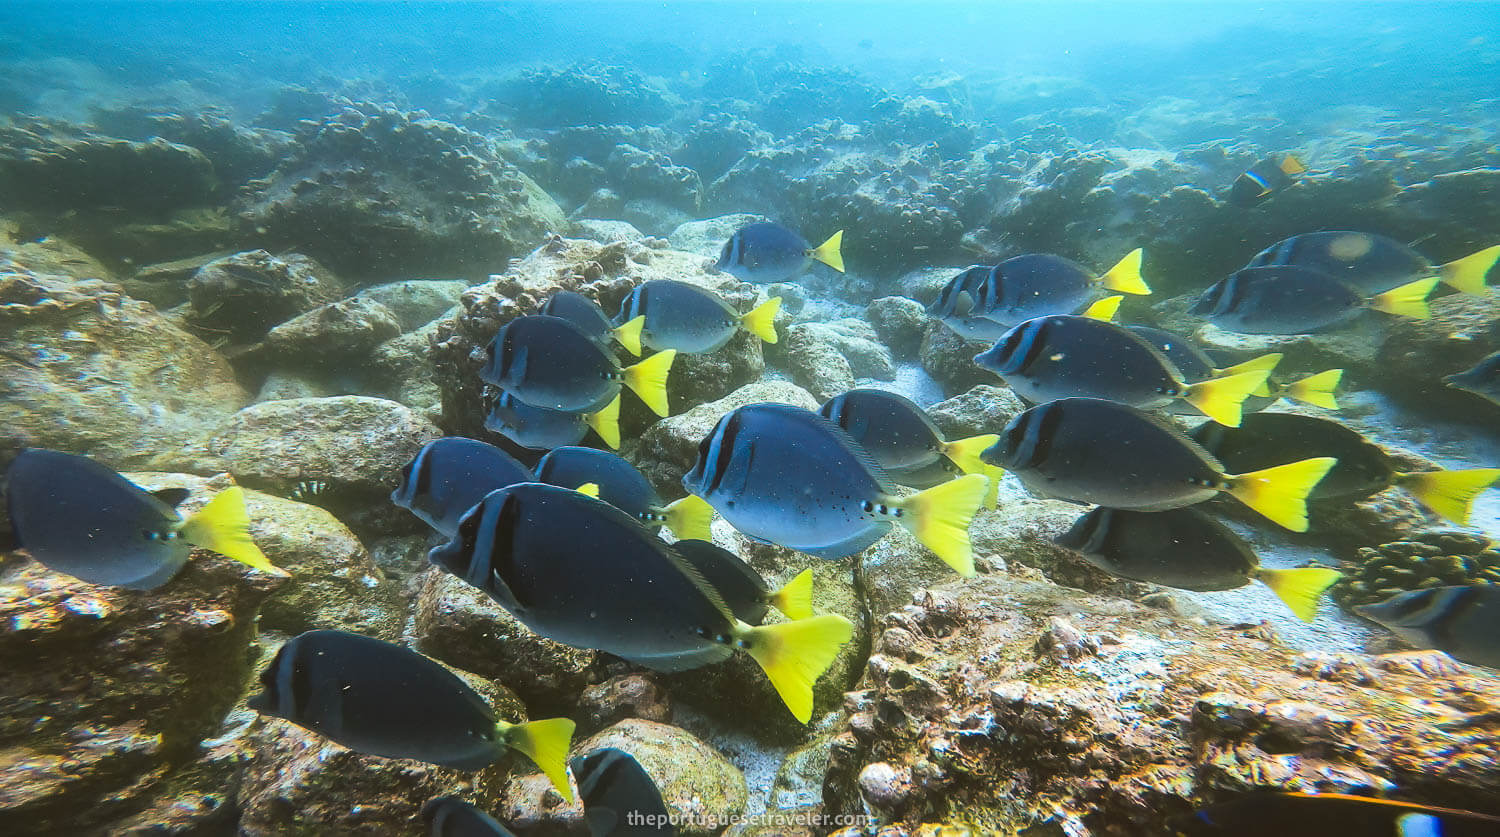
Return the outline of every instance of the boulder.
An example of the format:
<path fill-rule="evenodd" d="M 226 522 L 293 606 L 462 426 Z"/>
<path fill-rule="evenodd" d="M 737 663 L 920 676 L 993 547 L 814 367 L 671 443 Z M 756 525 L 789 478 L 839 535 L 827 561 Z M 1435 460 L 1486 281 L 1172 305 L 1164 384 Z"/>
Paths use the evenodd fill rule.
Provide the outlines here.
<path fill-rule="evenodd" d="M 358 296 L 320 306 L 272 328 L 259 348 L 259 354 L 281 365 L 291 363 L 304 368 L 357 369 L 368 362 L 370 354 L 382 343 L 401 334 L 402 328 L 396 314 L 384 305 L 372 299 Z"/>
<path fill-rule="evenodd" d="M 271 327 L 344 296 L 342 284 L 324 268 L 309 258 L 295 252 L 275 257 L 264 249 L 238 253 L 205 263 L 188 282 L 188 293 L 192 306 L 185 318 L 199 333 L 233 343 L 247 343 L 260 340 Z"/>
<path fill-rule="evenodd" d="M 796 381 L 822 401 L 853 388 L 856 378 L 896 379 L 894 362 L 889 349 L 877 342 L 874 328 L 866 321 L 849 318 L 827 323 L 814 322 L 800 323 L 788 328 L 784 345 L 778 345 L 777 355 Z"/>
<path fill-rule="evenodd" d="M 1013 417 L 1026 409 L 1026 405 L 1006 387 L 997 385 L 982 384 L 929 407 L 927 413 L 949 441 L 984 434 L 1000 434 Z"/>
<path fill-rule="evenodd" d="M 988 343 L 961 338 L 940 322 L 929 321 L 919 351 L 921 365 L 931 377 L 941 385 L 945 393 L 954 395 L 965 392 L 978 385 L 996 385 L 1000 383 L 999 377 L 974 363 L 973 357 L 991 347 Z"/>
<path fill-rule="evenodd" d="M 192 277 L 207 264 L 233 255 L 222 251 L 185 257 L 142 266 L 127 278 L 121 278 L 120 283 L 130 297 L 149 302 L 164 311 L 187 302 L 189 297 L 188 287 Z"/>
<path fill-rule="evenodd" d="M 396 318 L 403 333 L 418 329 L 444 314 L 457 305 L 462 294 L 470 283 L 459 280 L 408 280 L 367 287 L 358 292 L 357 297 L 379 303 L 391 311 Z"/>
<path fill-rule="evenodd" d="M 880 341 L 885 344 L 896 358 L 905 360 L 917 358 L 929 319 L 924 306 L 912 299 L 902 296 L 889 296 L 876 299 L 867 306 L 866 315 Z"/>

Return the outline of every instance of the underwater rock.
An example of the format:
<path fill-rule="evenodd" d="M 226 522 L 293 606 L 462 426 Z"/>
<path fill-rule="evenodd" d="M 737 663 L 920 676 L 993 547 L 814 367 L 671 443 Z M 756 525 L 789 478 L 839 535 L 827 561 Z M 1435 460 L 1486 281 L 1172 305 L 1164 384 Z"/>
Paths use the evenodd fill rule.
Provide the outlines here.
<path fill-rule="evenodd" d="M 865 314 L 881 342 L 885 344 L 896 358 L 905 360 L 917 358 L 929 319 L 924 306 L 909 298 L 901 296 L 888 296 L 874 300 L 867 306 Z"/>
<path fill-rule="evenodd" d="M 413 632 L 417 649 L 448 664 L 489 677 L 517 693 L 528 705 L 548 707 L 549 712 L 567 712 L 594 679 L 596 652 L 566 646 L 533 633 L 481 591 L 436 567 L 421 574 L 414 612 Z"/>
<path fill-rule="evenodd" d="M 0 273 L 0 424 L 4 434 L 25 443 L 88 455 L 116 468 L 153 467 L 159 456 L 171 454 L 224 421 L 249 398 L 236 382 L 228 363 L 203 341 L 177 327 L 148 304 L 124 296 L 117 284 L 24 273 Z"/>
<path fill-rule="evenodd" d="M 765 222 L 771 220 L 765 216 L 747 213 L 738 213 L 701 220 L 690 221 L 677 226 L 666 238 L 674 249 L 695 254 L 702 257 L 717 261 L 725 244 L 737 230 L 752 223 Z"/>
<path fill-rule="evenodd" d="M 749 120 L 722 113 L 711 115 L 685 130 L 680 146 L 671 151 L 672 159 L 699 172 L 704 179 L 710 181 L 720 176 L 751 149 L 771 145 L 772 136 Z"/>
<path fill-rule="evenodd" d="M 1389 327 L 1376 359 L 1381 372 L 1382 388 L 1409 399 L 1430 398 L 1441 393 L 1444 401 L 1459 407 L 1478 408 L 1479 400 L 1444 387 L 1442 377 L 1471 368 L 1487 355 L 1500 349 L 1500 296 L 1493 290 L 1485 297 L 1456 294 L 1432 300 L 1430 306 L 1433 316 L 1427 320 L 1402 319 Z"/>
<path fill-rule="evenodd" d="M 7 207 L 52 213 L 109 209 L 115 213 L 157 215 L 210 204 L 219 185 L 211 161 L 199 150 L 158 137 L 139 142 L 95 134 L 69 123 L 36 120 L 0 126 L 0 193 L 7 195 Z"/>
<path fill-rule="evenodd" d="M 370 387 L 386 397 L 408 406 L 435 423 L 441 416 L 442 393 L 433 377 L 433 340 L 442 325 L 437 319 L 422 327 L 377 345 L 369 358 L 365 369 Z"/>
<path fill-rule="evenodd" d="M 255 353 L 283 364 L 293 361 L 302 367 L 343 369 L 359 367 L 380 344 L 401 334 L 402 327 L 395 313 L 381 303 L 364 297 L 356 296 L 310 310 L 272 328 Z"/>
<path fill-rule="evenodd" d="M 0 217 L 0 272 L 29 273 L 54 276 L 65 276 L 80 279 L 94 279 L 112 282 L 118 281 L 112 270 L 69 240 L 54 235 L 32 241 L 16 241 L 17 231 L 4 219 Z"/>
<path fill-rule="evenodd" d="M 1025 403 L 1004 386 L 983 384 L 933 405 L 926 411 L 948 441 L 983 434 L 1000 433 L 1013 417 L 1026 409 Z"/>
<path fill-rule="evenodd" d="M 1185 620 L 1127 602 L 992 575 L 933 589 L 885 619 L 861 689 L 848 696 L 848 721 L 836 740 L 824 789 L 831 812 L 859 813 L 867 802 L 858 779 L 870 764 L 883 763 L 912 774 L 911 790 L 880 813 L 892 824 L 945 820 L 986 833 L 1006 833 L 1039 824 L 1077 833 L 1161 834 L 1165 819 L 1227 792 L 1260 788 L 1398 791 L 1403 798 L 1481 809 L 1493 807 L 1496 772 L 1489 760 L 1471 757 L 1492 747 L 1493 734 L 1468 725 L 1492 711 L 1497 677 L 1477 670 L 1440 678 L 1388 672 L 1373 689 L 1319 677 L 1258 626 L 1245 629 Z M 1034 651 L 1054 616 L 1065 616 L 1080 635 L 1097 643 L 1099 654 L 1063 662 Z"/>
<path fill-rule="evenodd" d="M 785 403 L 813 410 L 818 409 L 820 401 L 805 390 L 787 381 L 770 379 L 763 380 L 745 385 L 717 401 L 707 403 L 658 421 L 646 429 L 634 446 L 627 442 L 625 446 L 626 455 L 666 498 L 674 499 L 684 493 L 681 480 L 696 460 L 700 443 L 726 413 L 750 403 L 767 402 Z"/>
<path fill-rule="evenodd" d="M 682 224 L 691 220 L 693 214 L 652 197 L 628 199 L 619 211 L 620 218 L 653 235 L 665 235 Z"/>
<path fill-rule="evenodd" d="M 1500 583 L 1500 550 L 1494 549 L 1486 538 L 1462 533 L 1415 534 L 1411 539 L 1360 548 L 1354 561 L 1346 562 L 1345 576 L 1329 591 L 1336 602 L 1351 612 L 1356 606 L 1380 602 L 1403 592 L 1442 586 Z"/>
<path fill-rule="evenodd" d="M 581 716 L 580 731 L 585 734 L 633 718 L 662 723 L 669 722 L 672 714 L 670 700 L 651 674 L 628 674 L 612 677 L 604 682 L 585 688 L 579 698 L 579 708 Z"/>
<path fill-rule="evenodd" d="M 224 252 L 213 252 L 142 266 L 127 278 L 120 279 L 119 283 L 131 297 L 150 302 L 160 310 L 167 310 L 188 301 L 188 285 L 194 275 L 206 264 L 232 255 Z"/>
<path fill-rule="evenodd" d="M 211 162 L 214 173 L 225 186 L 233 186 L 270 172 L 281 158 L 290 153 L 294 138 L 288 132 L 236 124 L 226 113 L 211 109 L 164 112 L 140 107 L 127 108 L 99 113 L 94 120 L 102 130 L 126 139 L 145 141 L 160 138 L 197 149 Z"/>
<path fill-rule="evenodd" d="M 920 268 L 909 272 L 900 277 L 896 284 L 902 295 L 916 301 L 925 307 L 935 301 L 949 281 L 967 268 L 965 267 L 937 267 L 933 268 Z"/>
<path fill-rule="evenodd" d="M 724 346 L 712 352 L 700 354 L 680 354 L 675 358 L 669 381 L 670 400 L 673 411 L 679 411 L 724 397 L 740 387 L 761 379 L 765 370 L 764 345 L 758 336 L 741 330 Z"/>
<path fill-rule="evenodd" d="M 252 400 L 253 403 L 303 398 L 318 398 L 329 397 L 340 394 L 332 384 L 315 377 L 309 377 L 288 372 L 272 371 L 265 378 Z"/>
<path fill-rule="evenodd" d="M 966 392 L 979 385 L 996 385 L 1001 382 L 998 377 L 974 363 L 972 358 L 990 347 L 989 343 L 961 338 L 944 325 L 935 321 L 929 321 L 919 351 L 921 365 L 928 374 L 941 385 L 945 394 L 952 395 Z"/>
<path fill-rule="evenodd" d="M 890 350 L 877 341 L 874 327 L 864 320 L 846 318 L 829 322 L 811 322 L 799 323 L 788 328 L 784 342 L 778 345 L 772 357 L 786 367 L 795 381 L 822 401 L 853 388 L 857 377 L 895 380 L 895 366 Z"/>
<path fill-rule="evenodd" d="M 104 823 L 142 809 L 172 770 L 196 758 L 200 741 L 211 736 L 236 700 L 249 671 L 256 610 L 285 580 L 201 551 L 164 587 L 148 592 L 92 585 L 49 570 L 17 554 L 0 564 L 0 663 L 7 674 L 0 681 L 0 830 L 8 834 L 91 834 Z M 188 500 L 188 509 L 207 500 L 207 492 Z"/>
<path fill-rule="evenodd" d="M 457 305 L 464 290 L 468 287 L 469 283 L 459 280 L 424 279 L 395 282 L 365 288 L 359 291 L 355 298 L 370 300 L 382 304 L 396 316 L 402 333 L 410 332 L 428 324 Z"/>
<path fill-rule="evenodd" d="M 599 188 L 592 191 L 570 214 L 570 218 L 578 218 L 588 216 L 601 216 L 620 217 L 625 211 L 625 200 L 614 190 L 607 188 Z M 591 173 L 587 178 L 587 182 L 591 184 L 603 177 L 602 170 L 596 175 Z M 576 175 L 578 167 L 571 163 L 580 161 L 572 161 L 565 169 L 566 173 Z M 621 221 L 630 225 L 635 226 L 628 221 Z"/>
<path fill-rule="evenodd" d="M 596 63 L 581 63 L 565 68 L 541 68 L 525 70 L 516 78 L 501 84 L 494 95 L 512 110 L 517 124 L 537 128 L 556 128 L 579 125 L 653 125 L 669 120 L 681 101 L 633 70 Z"/>
<path fill-rule="evenodd" d="M 188 292 L 192 305 L 187 321 L 201 333 L 226 339 L 233 343 L 247 343 L 261 339 L 270 328 L 317 307 L 335 301 L 343 296 L 342 284 L 322 266 L 308 257 L 295 253 L 274 256 L 264 249 L 239 253 L 209 262 L 201 267 L 189 281 Z"/>
<path fill-rule="evenodd" d="M 602 242 L 628 241 L 635 242 L 645 238 L 645 234 L 627 221 L 592 218 L 574 218 L 570 224 L 569 233 L 570 237 L 590 239 Z"/>
<path fill-rule="evenodd" d="M 322 119 L 301 124 L 296 133 L 296 153 L 284 158 L 274 172 L 246 185 L 235 205 L 236 224 L 254 232 L 267 246 L 305 251 L 341 272 L 376 280 L 423 273 L 480 275 L 535 246 L 548 232 L 564 229 L 567 223 L 560 208 L 536 183 L 504 159 L 490 139 L 450 123 L 380 105 L 361 103 Z"/>
<path fill-rule="evenodd" d="M 610 186 L 628 202 L 638 199 L 648 198 L 680 211 L 696 214 L 701 206 L 704 188 L 703 183 L 697 172 L 685 166 L 675 165 L 667 155 L 643 150 L 632 145 L 621 143 L 611 152 L 604 165 L 604 173 Z M 641 227 L 649 232 L 670 232 L 670 229 Z"/>

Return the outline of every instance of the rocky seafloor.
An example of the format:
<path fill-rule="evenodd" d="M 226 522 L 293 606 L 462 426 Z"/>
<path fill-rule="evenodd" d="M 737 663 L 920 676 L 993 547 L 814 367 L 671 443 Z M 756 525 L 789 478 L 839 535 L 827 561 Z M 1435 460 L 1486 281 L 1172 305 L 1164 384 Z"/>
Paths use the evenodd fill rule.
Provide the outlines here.
<path fill-rule="evenodd" d="M 244 707 L 251 679 L 288 635 L 330 626 L 404 643 L 464 673 L 507 718 L 567 716 L 578 722 L 577 750 L 615 745 L 636 755 L 693 834 L 782 835 L 838 832 L 911 833 L 1158 835 L 1166 818 L 1250 788 L 1372 792 L 1452 807 L 1500 812 L 1500 675 L 1406 648 L 1330 603 L 1305 627 L 1260 588 L 1198 595 L 1113 579 L 1049 542 L 1080 514 L 1076 505 L 1032 498 L 1010 479 L 972 528 L 980 577 L 962 581 L 900 532 L 851 561 L 832 562 L 752 542 L 717 520 L 714 537 L 776 584 L 814 567 L 818 609 L 852 619 L 856 636 L 819 684 L 813 724 L 798 726 L 748 659 L 668 677 L 536 637 L 479 592 L 425 564 L 428 530 L 387 498 L 401 468 L 424 443 L 445 434 L 499 441 L 482 427 L 481 349 L 497 329 L 559 289 L 578 290 L 613 310 L 635 284 L 659 277 L 694 282 L 743 304 L 766 292 L 784 297 L 775 346 L 743 335 L 713 354 L 681 357 L 670 378 L 671 416 L 661 420 L 626 398 L 623 454 L 673 498 L 703 436 L 727 409 L 759 400 L 812 406 L 859 383 L 896 388 L 923 402 L 949 438 L 996 431 L 1022 407 L 923 306 L 959 267 L 1029 251 L 1057 252 L 1099 267 L 1142 245 L 1156 298 L 1127 302 L 1127 320 L 1182 325 L 1183 300 L 1280 237 L 1320 227 L 1362 229 L 1416 241 L 1440 262 L 1491 245 L 1500 226 L 1500 162 L 1490 122 L 1376 117 L 1321 139 L 1324 165 L 1261 211 L 1228 206 L 1222 192 L 1238 172 L 1289 140 L 1271 129 L 1231 142 L 1203 138 L 1222 113 L 1170 101 L 1123 120 L 1081 88 L 968 90 L 962 79 L 930 77 L 893 91 L 842 72 L 752 54 L 686 87 L 603 64 L 537 70 L 445 88 L 442 108 L 425 112 L 379 85 L 276 89 L 254 115 L 163 100 L 100 102 L 86 121 L 16 115 L 0 121 L 0 458 L 27 444 L 91 455 L 149 488 L 191 488 L 190 506 L 231 482 L 247 487 L 255 540 L 290 579 L 267 578 L 207 553 L 155 592 L 93 587 L 9 553 L 0 562 L 0 832 L 8 834 L 215 835 L 418 834 L 424 801 L 456 792 L 525 835 L 584 834 L 581 815 L 517 760 L 473 774 L 357 754 Z M 1243 339 L 1205 328 L 1199 338 L 1236 358 L 1281 350 L 1291 372 L 1346 368 L 1343 418 L 1406 464 L 1494 464 L 1500 408 L 1437 384 L 1500 346 L 1500 296 L 1436 298 L 1433 318 L 1308 337 Z M 1466 537 L 1393 489 L 1349 507 L 1315 507 L 1311 535 L 1245 530 L 1270 565 L 1321 559 L 1382 590 L 1393 558 L 1444 578 L 1500 531 L 1496 502 L 1484 500 Z M 816 269 L 799 281 L 761 290 L 711 270 L 721 242 L 752 217 L 773 217 L 817 239 L 846 228 L 847 277 Z"/>

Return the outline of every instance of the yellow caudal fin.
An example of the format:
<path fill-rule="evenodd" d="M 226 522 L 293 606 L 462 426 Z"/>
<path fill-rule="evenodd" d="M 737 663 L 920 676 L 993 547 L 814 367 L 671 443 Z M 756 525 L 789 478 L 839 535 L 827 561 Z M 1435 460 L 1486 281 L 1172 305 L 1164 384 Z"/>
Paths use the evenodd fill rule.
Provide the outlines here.
<path fill-rule="evenodd" d="M 579 493 L 598 499 L 600 494 L 600 487 L 597 483 L 589 482 L 578 486 L 575 490 Z"/>
<path fill-rule="evenodd" d="M 1255 576 L 1278 596 L 1300 620 L 1310 623 L 1315 620 L 1321 598 L 1324 592 L 1342 577 L 1341 573 L 1330 568 L 1311 567 L 1296 569 L 1276 569 L 1260 568 Z"/>
<path fill-rule="evenodd" d="M 1004 470 L 998 466 L 986 465 L 984 475 L 989 481 L 985 495 L 982 501 L 982 508 L 998 509 L 998 497 L 1000 481 L 1004 474 Z"/>
<path fill-rule="evenodd" d="M 806 619 L 812 617 L 813 570 L 808 567 L 771 596 L 770 603 L 790 619 L 795 620 Z"/>
<path fill-rule="evenodd" d="M 1099 299 L 1090 305 L 1082 312 L 1081 316 L 1106 322 L 1112 322 L 1119 309 L 1124 296 L 1116 294 Z"/>
<path fill-rule="evenodd" d="M 1332 457 L 1316 457 L 1244 474 L 1229 476 L 1229 493 L 1265 517 L 1292 531 L 1305 532 L 1308 528 L 1306 498 L 1338 461 Z"/>
<path fill-rule="evenodd" d="M 1397 474 L 1396 482 L 1424 505 L 1447 520 L 1462 525 L 1467 525 L 1475 498 L 1500 479 L 1500 469 L 1468 469 Z"/>
<path fill-rule="evenodd" d="M 983 434 L 977 436 L 946 442 L 942 449 L 943 454 L 958 466 L 964 474 L 987 474 L 987 469 L 994 468 L 980 459 L 980 454 L 997 443 L 999 439 L 998 434 Z"/>
<path fill-rule="evenodd" d="M 892 504 L 904 511 L 897 519 L 925 546 L 961 575 L 967 577 L 975 574 L 968 527 L 988 493 L 989 479 L 981 474 L 968 474 L 896 501 Z"/>
<path fill-rule="evenodd" d="M 1185 388 L 1181 397 L 1216 422 L 1231 427 L 1239 427 L 1242 417 L 1242 402 L 1258 388 L 1264 385 L 1270 372 L 1263 369 L 1200 381 Z"/>
<path fill-rule="evenodd" d="M 740 318 L 741 327 L 760 338 L 764 343 L 773 344 L 778 343 L 778 336 L 774 324 L 775 318 L 780 310 L 782 302 L 781 296 L 771 297 Z"/>
<path fill-rule="evenodd" d="M 1150 295 L 1152 291 L 1140 274 L 1143 255 L 1142 249 L 1138 248 L 1125 255 L 1118 263 L 1097 280 L 1107 289 L 1120 293 L 1139 295 Z"/>
<path fill-rule="evenodd" d="M 1340 369 L 1331 369 L 1299 380 L 1288 385 L 1285 389 L 1285 394 L 1293 400 L 1327 409 L 1337 410 L 1341 408 L 1336 399 L 1335 393 L 1340 383 L 1344 370 Z"/>
<path fill-rule="evenodd" d="M 638 357 L 642 354 L 641 336 L 644 324 L 645 315 L 640 315 L 613 329 L 616 340 L 629 352 L 634 356 Z"/>
<path fill-rule="evenodd" d="M 1250 372 L 1265 371 L 1268 375 L 1274 371 L 1284 357 L 1283 353 L 1271 353 L 1222 369 L 1216 370 L 1215 377 L 1225 377 Z M 1268 386 L 1262 385 L 1263 392 L 1258 391 L 1250 394 L 1257 395 L 1270 395 Z"/>
<path fill-rule="evenodd" d="M 1500 245 L 1495 245 L 1460 259 L 1439 266 L 1438 270 L 1442 282 L 1462 292 L 1477 295 L 1484 295 L 1487 291 L 1486 276 L 1500 257 Z"/>
<path fill-rule="evenodd" d="M 621 404 L 621 396 L 617 395 L 611 402 L 598 412 L 585 415 L 584 418 L 588 426 L 594 430 L 605 442 L 611 449 L 618 449 L 620 445 L 619 413 Z"/>
<path fill-rule="evenodd" d="M 567 776 L 566 761 L 575 727 L 573 720 L 563 718 L 553 718 L 513 725 L 501 722 L 497 725 L 500 738 L 532 760 L 544 773 L 558 792 L 570 803 L 573 799 L 571 786 Z"/>
<path fill-rule="evenodd" d="M 1289 176 L 1293 176 L 1300 175 L 1306 172 L 1306 167 L 1299 159 L 1292 155 L 1288 154 L 1283 157 L 1279 167 L 1283 173 Z"/>
<path fill-rule="evenodd" d="M 711 505 L 696 495 L 689 494 L 667 505 L 664 510 L 665 524 L 678 539 L 686 539 L 711 541 L 710 525 L 714 511 Z"/>
<path fill-rule="evenodd" d="M 1370 306 L 1376 310 L 1395 315 L 1418 319 L 1430 319 L 1430 310 L 1426 302 L 1427 297 L 1440 281 L 1436 278 L 1428 278 L 1414 281 L 1373 297 L 1370 301 Z"/>
<path fill-rule="evenodd" d="M 762 668 L 794 717 L 803 724 L 810 722 L 813 708 L 813 683 L 826 671 L 853 633 L 852 622 L 834 613 L 767 626 L 751 627 L 741 623 L 737 631 L 738 637 L 747 651 Z"/>
<path fill-rule="evenodd" d="M 841 230 L 834 233 L 830 238 L 813 250 L 809 251 L 808 255 L 813 259 L 824 263 L 841 273 L 845 272 L 841 251 L 841 246 L 843 231 Z"/>
<path fill-rule="evenodd" d="M 667 378 L 677 351 L 669 349 L 655 354 L 623 370 L 625 384 L 634 391 L 647 406 L 659 416 L 666 417 L 669 413 L 667 390 Z"/>
<path fill-rule="evenodd" d="M 284 577 L 290 574 L 272 565 L 250 536 L 249 530 L 250 520 L 245 505 L 243 488 L 232 486 L 219 493 L 206 505 L 182 524 L 179 531 L 182 538 L 191 544 L 213 551 L 263 572 Z"/>

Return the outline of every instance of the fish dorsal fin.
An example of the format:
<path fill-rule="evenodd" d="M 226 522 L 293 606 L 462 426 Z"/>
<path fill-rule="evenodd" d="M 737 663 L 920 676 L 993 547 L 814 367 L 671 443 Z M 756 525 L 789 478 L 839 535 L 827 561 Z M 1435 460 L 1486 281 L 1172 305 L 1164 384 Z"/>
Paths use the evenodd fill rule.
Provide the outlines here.
<path fill-rule="evenodd" d="M 190 489 L 180 488 L 165 488 L 150 492 L 155 497 L 165 503 L 169 506 L 175 508 L 181 504 L 191 493 Z"/>
<path fill-rule="evenodd" d="M 850 454 L 876 481 L 882 494 L 890 495 L 896 492 L 895 485 L 884 468 L 874 458 L 870 453 L 847 432 L 835 422 L 811 411 L 806 411 L 818 421 L 822 421 L 833 434 L 837 442 L 843 446 Z"/>

